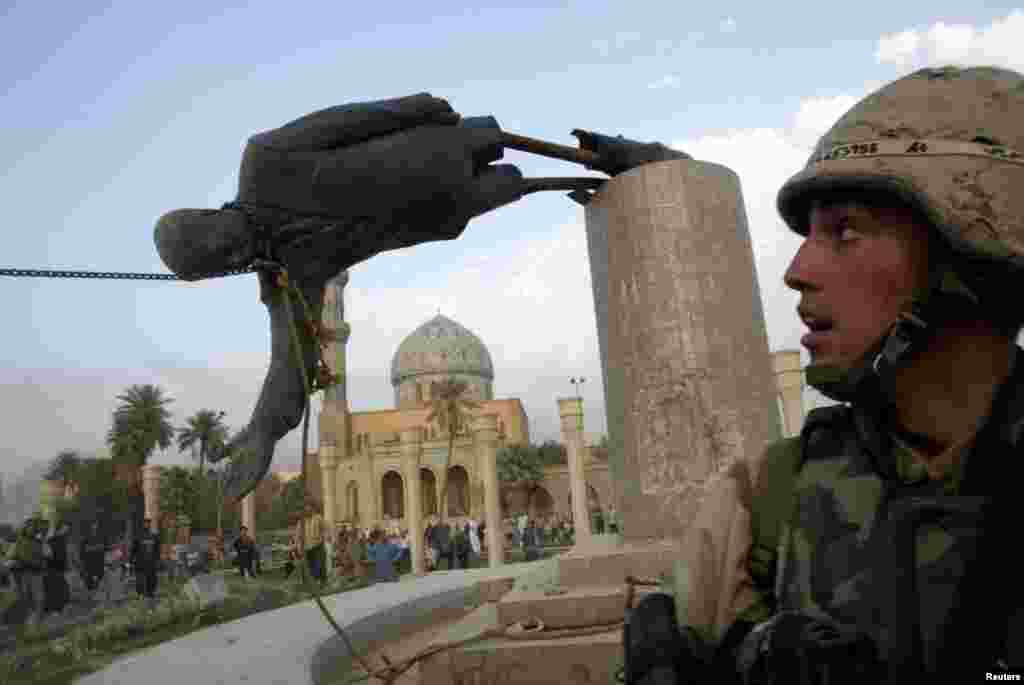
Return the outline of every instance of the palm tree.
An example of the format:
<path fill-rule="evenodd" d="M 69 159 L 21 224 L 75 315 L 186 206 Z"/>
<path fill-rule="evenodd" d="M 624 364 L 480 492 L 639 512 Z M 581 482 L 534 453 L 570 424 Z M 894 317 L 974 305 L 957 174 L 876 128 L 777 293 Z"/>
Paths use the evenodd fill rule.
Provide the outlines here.
<path fill-rule="evenodd" d="M 207 475 L 212 479 L 216 486 L 217 504 L 217 534 L 223 540 L 223 518 L 226 480 L 230 465 L 239 455 L 240 451 L 232 450 L 226 454 L 226 462 L 218 469 L 209 469 Z M 227 445 L 232 444 L 238 436 L 241 431 L 237 431 L 229 439 L 227 426 L 219 425 L 213 439 L 213 444 L 216 449 L 226 449 Z"/>
<path fill-rule="evenodd" d="M 539 489 L 544 477 L 545 456 L 539 447 L 531 445 L 512 445 L 499 448 L 496 461 L 499 482 L 521 483 L 527 493 L 527 512 L 532 511 L 532 505 L 535 494 Z"/>
<path fill-rule="evenodd" d="M 217 412 L 207 409 L 203 409 L 187 419 L 187 425 L 178 431 L 177 445 L 180 452 L 198 446 L 199 473 L 204 475 L 206 462 L 212 450 L 222 448 L 226 443 L 227 428 L 222 422 L 225 412 Z"/>
<path fill-rule="evenodd" d="M 141 469 L 156 448 L 166 449 L 171 445 L 175 431 L 170 421 L 170 413 L 166 406 L 174 400 L 164 396 L 164 392 L 160 387 L 148 384 L 131 386 L 116 398 L 121 402 L 113 414 L 113 424 L 107 435 L 106 440 L 119 476 L 129 481 L 134 504 L 133 521 L 137 518 L 141 495 Z"/>
<path fill-rule="evenodd" d="M 426 419 L 428 425 L 436 420 L 441 431 L 449 435 L 449 446 L 445 459 L 445 464 L 441 476 L 440 499 L 440 517 L 443 522 L 447 515 L 447 497 L 448 473 L 456 435 L 468 427 L 473 416 L 472 411 L 479 408 L 480 404 L 462 397 L 468 387 L 466 383 L 449 378 L 439 383 L 431 382 L 430 412 Z"/>
<path fill-rule="evenodd" d="M 66 449 L 59 452 L 50 463 L 44 476 L 46 480 L 62 482 L 62 494 L 70 485 L 74 488 L 78 481 L 80 471 L 83 461 L 83 457 L 79 451 L 72 449 Z"/>

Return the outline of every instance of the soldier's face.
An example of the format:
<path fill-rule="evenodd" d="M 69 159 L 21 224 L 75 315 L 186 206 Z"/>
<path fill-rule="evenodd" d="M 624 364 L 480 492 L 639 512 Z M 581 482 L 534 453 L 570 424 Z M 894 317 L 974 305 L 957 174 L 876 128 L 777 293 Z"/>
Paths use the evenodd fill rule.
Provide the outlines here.
<path fill-rule="evenodd" d="M 928 228 L 917 221 L 911 209 L 900 206 L 882 206 L 849 199 L 815 202 L 809 211 L 809 232 L 784 276 L 785 283 L 802 294 L 798 312 L 810 332 L 800 341 L 808 350 L 813 364 L 848 367 L 861 358 L 888 329 L 911 298 L 915 287 L 924 284 L 927 278 L 927 260 Z"/>

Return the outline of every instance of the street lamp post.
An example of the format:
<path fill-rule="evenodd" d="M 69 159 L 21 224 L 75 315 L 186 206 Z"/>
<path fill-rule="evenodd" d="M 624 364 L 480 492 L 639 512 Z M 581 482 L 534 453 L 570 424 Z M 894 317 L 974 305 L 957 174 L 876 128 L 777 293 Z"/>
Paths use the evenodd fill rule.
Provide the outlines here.
<path fill-rule="evenodd" d="M 576 398 L 581 400 L 581 385 L 585 382 L 585 378 L 581 377 L 577 378 L 573 377 L 569 380 L 574 386 L 576 390 Z"/>
<path fill-rule="evenodd" d="M 576 399 L 581 401 L 581 390 L 582 386 L 585 381 L 585 377 L 573 377 L 569 379 L 576 389 Z M 578 428 L 582 433 L 583 423 L 582 408 L 578 418 Z"/>

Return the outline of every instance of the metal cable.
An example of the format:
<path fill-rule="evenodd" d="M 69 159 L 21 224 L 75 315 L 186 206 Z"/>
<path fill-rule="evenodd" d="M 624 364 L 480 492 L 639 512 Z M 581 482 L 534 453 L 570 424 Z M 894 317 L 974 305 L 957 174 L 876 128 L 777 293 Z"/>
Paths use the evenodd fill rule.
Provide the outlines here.
<path fill-rule="evenodd" d="M 57 278 L 100 279 L 129 280 L 171 281 L 192 281 L 196 280 L 248 274 L 256 272 L 254 268 L 250 267 L 245 269 L 238 269 L 212 273 L 189 279 L 185 279 L 173 274 L 125 272 L 83 271 L 75 270 L 0 268 L 0 276 L 17 277 Z"/>

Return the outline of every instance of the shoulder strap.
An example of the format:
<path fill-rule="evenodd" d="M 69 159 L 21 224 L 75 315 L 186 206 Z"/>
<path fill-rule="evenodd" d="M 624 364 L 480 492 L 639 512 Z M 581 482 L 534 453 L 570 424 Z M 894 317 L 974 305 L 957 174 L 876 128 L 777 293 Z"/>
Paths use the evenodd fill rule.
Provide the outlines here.
<path fill-rule="evenodd" d="M 814 409 L 808 413 L 800 435 L 776 441 L 768 447 L 754 488 L 752 504 L 752 526 L 753 542 L 748 567 L 755 584 L 769 597 L 773 593 L 777 566 L 778 547 L 783 525 L 791 517 L 795 503 L 793 493 L 797 475 L 805 459 L 805 446 L 811 433 L 818 429 L 848 419 L 850 409 L 844 405 L 833 405 Z"/>
<path fill-rule="evenodd" d="M 775 578 L 778 546 L 783 524 L 791 516 L 793 505 L 793 488 L 802 457 L 801 438 L 797 436 L 776 441 L 768 447 L 755 485 L 752 503 L 752 527 L 753 541 L 749 561 L 749 570 L 756 585 L 768 594 L 773 590 Z"/>

